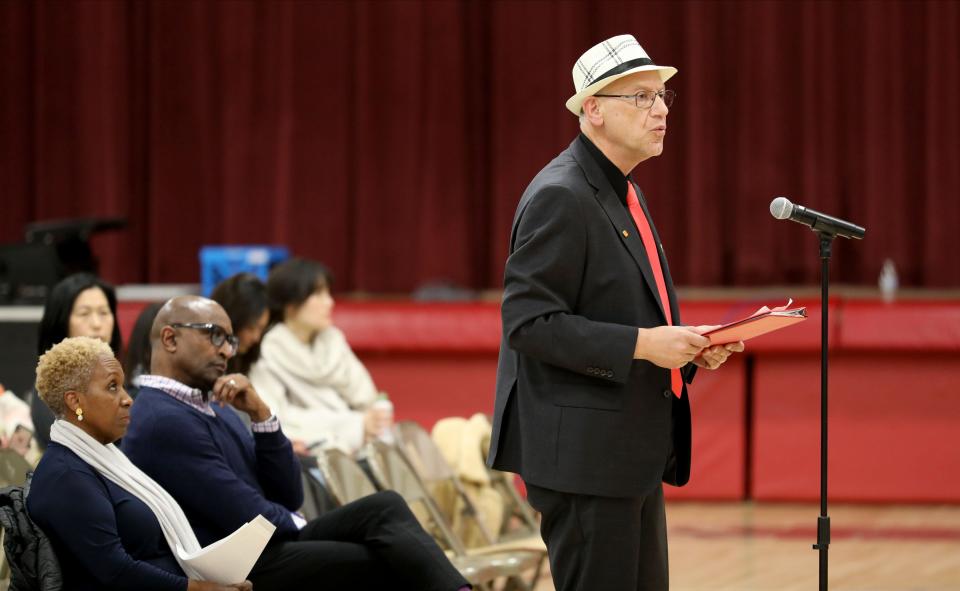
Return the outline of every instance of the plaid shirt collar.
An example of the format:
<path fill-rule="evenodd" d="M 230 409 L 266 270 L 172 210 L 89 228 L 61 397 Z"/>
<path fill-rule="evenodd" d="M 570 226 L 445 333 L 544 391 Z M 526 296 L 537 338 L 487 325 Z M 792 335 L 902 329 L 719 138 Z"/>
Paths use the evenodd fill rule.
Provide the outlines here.
<path fill-rule="evenodd" d="M 208 400 L 204 400 L 203 394 L 200 389 L 190 387 L 176 380 L 164 376 L 154 375 L 142 375 L 137 378 L 138 386 L 153 388 L 160 390 L 200 412 L 209 416 L 217 416 Z"/>

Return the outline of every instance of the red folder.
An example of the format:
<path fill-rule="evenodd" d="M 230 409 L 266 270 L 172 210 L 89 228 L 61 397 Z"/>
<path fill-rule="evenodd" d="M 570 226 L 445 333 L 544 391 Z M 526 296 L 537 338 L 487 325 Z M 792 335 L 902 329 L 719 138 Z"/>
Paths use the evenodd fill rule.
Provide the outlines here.
<path fill-rule="evenodd" d="M 798 323 L 806 319 L 806 307 L 789 308 L 793 300 L 789 300 L 786 305 L 772 309 L 762 307 L 749 317 L 727 324 L 703 334 L 710 339 L 712 345 L 718 345 L 746 340 L 764 334 Z"/>

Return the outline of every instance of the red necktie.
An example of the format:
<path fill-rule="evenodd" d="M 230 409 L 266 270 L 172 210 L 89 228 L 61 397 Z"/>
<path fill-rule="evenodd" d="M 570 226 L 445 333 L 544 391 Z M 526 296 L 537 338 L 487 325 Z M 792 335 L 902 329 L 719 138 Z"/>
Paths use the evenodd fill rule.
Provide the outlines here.
<path fill-rule="evenodd" d="M 660 299 L 663 305 L 663 311 L 668 325 L 672 325 L 672 316 L 663 273 L 657 247 L 649 221 L 643 211 L 632 183 L 628 179 L 627 186 L 627 204 L 630 212 L 640 233 L 654 277 Z M 680 398 L 682 394 L 682 381 L 680 369 L 671 369 L 671 389 L 676 397 Z"/>

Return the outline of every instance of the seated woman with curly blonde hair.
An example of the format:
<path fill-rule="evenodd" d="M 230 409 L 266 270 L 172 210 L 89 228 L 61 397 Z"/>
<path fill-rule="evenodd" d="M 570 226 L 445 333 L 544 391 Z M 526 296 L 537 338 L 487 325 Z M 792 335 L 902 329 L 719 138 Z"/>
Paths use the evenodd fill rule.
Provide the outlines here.
<path fill-rule="evenodd" d="M 228 585 L 199 581 L 199 575 L 187 563 L 178 563 L 172 548 L 179 544 L 188 552 L 199 550 L 199 544 L 180 507 L 157 483 L 133 465 L 113 443 L 124 435 L 129 424 L 131 399 L 124 389 L 124 373 L 108 343 L 87 336 L 64 339 L 39 358 L 36 382 L 37 393 L 57 418 L 51 429 L 51 441 L 35 472 L 27 504 L 28 514 L 51 540 L 61 565 L 65 590 L 78 591 L 151 591 L 208 591 L 251 590 L 250 582 Z"/>

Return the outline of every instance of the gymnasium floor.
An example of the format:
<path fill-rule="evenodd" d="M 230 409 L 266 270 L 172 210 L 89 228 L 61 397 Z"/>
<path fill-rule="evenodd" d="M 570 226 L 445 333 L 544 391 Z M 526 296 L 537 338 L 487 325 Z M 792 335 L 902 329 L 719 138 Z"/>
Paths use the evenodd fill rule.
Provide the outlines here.
<path fill-rule="evenodd" d="M 814 504 L 697 503 L 672 501 L 667 508 L 669 529 L 671 572 L 671 591 L 811 591 L 818 589 L 818 553 L 812 549 L 819 506 Z M 904 506 L 835 504 L 830 507 L 832 538 L 829 554 L 829 588 L 833 591 L 960 591 L 960 506 Z M 548 577 L 537 586 L 536 591 L 552 591 L 554 587 Z"/>

